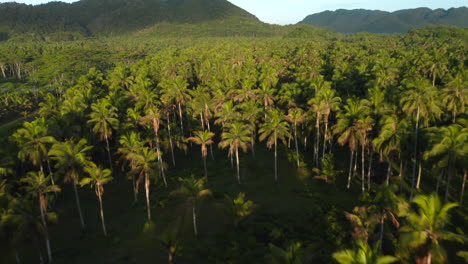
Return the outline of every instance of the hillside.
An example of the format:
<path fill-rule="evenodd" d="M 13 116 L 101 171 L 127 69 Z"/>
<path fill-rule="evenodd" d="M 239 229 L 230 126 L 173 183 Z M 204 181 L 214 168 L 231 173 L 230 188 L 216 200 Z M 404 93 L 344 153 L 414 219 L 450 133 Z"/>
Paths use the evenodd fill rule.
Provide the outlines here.
<path fill-rule="evenodd" d="M 329 27 L 341 33 L 354 33 L 359 32 L 382 33 L 406 33 L 409 29 L 422 27 L 432 25 L 447 25 L 463 27 L 468 27 L 468 8 L 462 7 L 460 8 L 452 8 L 447 10 L 441 9 L 432 10 L 428 8 L 422 8 L 402 10 L 394 12 L 387 12 L 375 10 L 365 10 L 363 9 L 349 10 L 340 9 L 335 11 L 327 11 L 307 16 L 303 21 L 298 24 L 308 24 L 318 26 Z"/>
<path fill-rule="evenodd" d="M 93 35 L 130 32 L 143 29 L 162 22 L 177 23 L 195 23 L 227 19 L 244 21 L 259 22 L 257 18 L 244 10 L 224 0 L 82 0 L 71 4 L 60 2 L 53 2 L 37 6 L 14 3 L 8 3 L 0 4 L 0 36 L 13 35 L 32 32 L 42 34 L 56 32 L 76 32 L 88 35 Z"/>

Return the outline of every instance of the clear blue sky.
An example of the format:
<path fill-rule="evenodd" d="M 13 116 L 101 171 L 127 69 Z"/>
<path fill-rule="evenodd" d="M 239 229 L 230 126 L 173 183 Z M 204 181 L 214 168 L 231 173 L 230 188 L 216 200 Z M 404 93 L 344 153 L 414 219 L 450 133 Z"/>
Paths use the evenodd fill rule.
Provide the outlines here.
<path fill-rule="evenodd" d="M 468 6 L 468 0 L 228 0 L 232 3 L 245 9 L 256 16 L 261 20 L 265 22 L 279 24 L 294 24 L 302 20 L 307 15 L 320 12 L 327 10 L 346 9 L 355 9 L 360 8 L 376 10 L 393 11 L 403 9 L 414 8 L 418 7 L 441 8 L 447 9 L 453 7 Z M 16 0 L 16 2 L 32 4 L 37 4 L 49 2 L 48 0 Z M 0 0 L 0 2 L 10 2 L 14 0 Z M 74 0 L 63 0 L 63 2 L 74 2 Z"/>

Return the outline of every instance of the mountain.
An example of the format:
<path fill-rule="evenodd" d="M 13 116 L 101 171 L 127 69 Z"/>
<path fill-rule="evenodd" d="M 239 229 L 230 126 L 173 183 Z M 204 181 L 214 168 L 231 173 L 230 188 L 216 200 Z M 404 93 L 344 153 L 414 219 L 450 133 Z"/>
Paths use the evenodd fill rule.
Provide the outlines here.
<path fill-rule="evenodd" d="M 197 23 L 228 19 L 261 23 L 255 16 L 225 0 L 82 0 L 74 3 L 52 2 L 40 5 L 28 5 L 11 2 L 0 4 L 0 37 L 5 34 L 14 35 L 31 32 L 42 34 L 56 32 L 77 32 L 88 35 L 94 35 L 131 32 L 149 27 L 159 23 Z"/>
<path fill-rule="evenodd" d="M 341 33 L 354 33 L 359 32 L 382 33 L 406 33 L 409 29 L 422 27 L 432 25 L 446 25 L 462 27 L 468 27 L 468 8 L 464 7 L 459 8 L 452 8 L 447 10 L 441 9 L 432 10 L 428 8 L 422 8 L 402 10 L 394 12 L 389 12 L 374 10 L 365 10 L 363 9 L 349 10 L 340 9 L 335 11 L 327 11 L 307 16 L 304 20 L 297 24 L 306 24 L 325 27 L 329 27 Z"/>

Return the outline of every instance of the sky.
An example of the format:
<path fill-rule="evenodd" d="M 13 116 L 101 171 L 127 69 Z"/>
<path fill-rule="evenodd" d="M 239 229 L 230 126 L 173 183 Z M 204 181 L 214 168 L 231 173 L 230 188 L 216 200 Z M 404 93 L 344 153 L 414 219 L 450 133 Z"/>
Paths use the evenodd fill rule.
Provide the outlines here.
<path fill-rule="evenodd" d="M 228 0 L 232 3 L 246 10 L 255 15 L 264 22 L 275 24 L 294 24 L 302 20 L 308 15 L 328 10 L 333 11 L 337 9 L 356 9 L 361 8 L 365 9 L 389 11 L 394 11 L 402 9 L 417 8 L 417 7 L 442 8 L 446 9 L 454 7 L 468 6 L 468 0 L 377 0 Z M 31 4 L 37 4 L 49 2 L 48 0 L 16 0 L 16 2 Z M 0 0 L 0 2 L 10 2 L 15 0 Z M 64 2 L 73 2 L 77 0 L 61 0 Z"/>

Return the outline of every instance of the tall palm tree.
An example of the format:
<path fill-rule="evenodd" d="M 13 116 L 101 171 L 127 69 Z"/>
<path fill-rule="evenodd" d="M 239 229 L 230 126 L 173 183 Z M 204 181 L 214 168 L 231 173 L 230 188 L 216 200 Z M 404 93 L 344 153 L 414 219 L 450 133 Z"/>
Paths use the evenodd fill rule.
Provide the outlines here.
<path fill-rule="evenodd" d="M 63 172 L 65 175 L 65 182 L 71 181 L 73 185 L 75 196 L 77 206 L 81 224 L 82 231 L 86 230 L 85 229 L 85 223 L 83 217 L 79 198 L 78 194 L 77 185 L 79 182 L 80 175 L 89 161 L 86 155 L 87 153 L 92 147 L 87 145 L 87 140 L 83 139 L 77 142 L 71 141 L 59 142 L 54 144 L 49 152 L 49 156 L 56 161 L 56 168 Z"/>
<path fill-rule="evenodd" d="M 238 105 L 239 108 L 242 115 L 242 120 L 246 120 L 250 125 L 252 132 L 251 143 L 252 153 L 255 157 L 255 142 L 257 132 L 257 128 L 260 116 L 262 112 L 262 110 L 259 106 L 257 102 L 253 100 L 248 100 Z"/>
<path fill-rule="evenodd" d="M 297 131 L 297 125 L 302 123 L 305 121 L 306 115 L 302 109 L 300 108 L 290 108 L 288 114 L 286 117 L 286 120 L 293 124 L 293 132 L 295 144 L 296 152 L 296 159 L 298 168 L 300 167 L 299 154 L 298 146 Z"/>
<path fill-rule="evenodd" d="M 153 171 L 157 169 L 157 163 L 158 157 L 157 153 L 150 149 L 144 146 L 138 153 L 130 153 L 131 158 L 135 160 L 135 166 L 134 173 L 138 173 L 140 176 L 144 176 L 145 180 L 146 204 L 147 202 L 147 213 L 148 221 L 151 221 L 151 211 L 149 195 L 150 187 L 150 177 Z"/>
<path fill-rule="evenodd" d="M 141 120 L 143 124 L 146 124 L 151 126 L 154 132 L 155 136 L 156 150 L 158 157 L 159 166 L 160 172 L 163 177 L 164 183 L 167 188 L 167 182 L 165 174 L 164 169 L 161 150 L 160 147 L 160 143 L 159 132 L 161 121 L 161 114 L 159 110 L 156 106 L 152 106 L 147 109 L 146 110 L 146 114 Z"/>
<path fill-rule="evenodd" d="M 201 146 L 201 152 L 203 163 L 205 175 L 205 179 L 207 183 L 208 181 L 208 176 L 206 160 L 208 153 L 207 145 L 210 145 L 215 142 L 212 139 L 215 134 L 213 132 L 205 131 L 196 131 L 194 132 L 195 136 L 193 137 L 189 137 L 188 140 L 192 142 Z"/>
<path fill-rule="evenodd" d="M 27 184 L 26 191 L 34 197 L 37 197 L 38 201 L 41 218 L 42 224 L 43 225 L 47 251 L 49 262 L 50 264 L 52 261 L 52 253 L 50 243 L 49 235 L 46 218 L 47 212 L 47 194 L 51 192 L 56 192 L 60 191 L 59 186 L 49 184 L 51 176 L 46 177 L 42 171 L 37 172 L 33 171 L 28 173 L 26 178 L 23 178 L 21 181 Z"/>
<path fill-rule="evenodd" d="M 406 224 L 400 230 L 400 241 L 403 255 L 408 254 L 407 250 L 415 251 L 414 262 L 418 264 L 429 264 L 433 261 L 439 263 L 443 263 L 446 258 L 445 251 L 440 242 L 444 240 L 463 242 L 463 236 L 444 230 L 449 221 L 449 211 L 458 205 L 454 203 L 449 203 L 443 204 L 435 193 L 430 195 L 417 195 L 412 201 L 417 207 L 417 211 L 410 211 L 406 216 Z"/>
<path fill-rule="evenodd" d="M 448 85 L 443 91 L 444 96 L 442 102 L 446 109 L 452 112 L 453 123 L 456 123 L 457 116 L 461 114 L 466 112 L 466 106 L 468 103 L 468 89 L 466 84 L 468 78 L 466 70 L 462 70 L 453 77 L 453 78 L 448 84 Z"/>
<path fill-rule="evenodd" d="M 282 140 L 285 145 L 286 143 L 286 138 L 290 138 L 291 136 L 289 133 L 289 124 L 285 121 L 284 117 L 279 110 L 274 110 L 269 112 L 269 119 L 265 120 L 265 123 L 261 127 L 259 131 L 260 135 L 260 141 L 267 139 L 267 147 L 270 148 L 274 145 L 274 172 L 275 170 L 274 176 L 275 182 L 278 182 L 277 165 L 277 148 L 278 140 Z"/>
<path fill-rule="evenodd" d="M 136 167 L 136 161 L 134 158 L 134 154 L 137 154 L 143 147 L 143 143 L 140 136 L 137 132 L 132 132 L 126 135 L 122 135 L 119 140 L 120 148 L 118 148 L 118 153 L 121 154 L 123 159 L 129 162 L 130 168 L 130 174 L 132 178 L 134 197 L 134 202 L 137 203 L 138 201 L 138 185 L 136 182 L 135 175 L 131 173 Z"/>
<path fill-rule="evenodd" d="M 451 179 L 456 175 L 457 169 L 464 164 L 466 168 L 468 153 L 468 128 L 465 128 L 458 124 L 454 124 L 447 127 L 442 127 L 432 132 L 431 138 L 433 142 L 433 146 L 429 151 L 425 153 L 425 157 L 433 157 L 437 159 L 438 167 L 443 168 L 447 171 L 447 183 L 445 195 L 445 200 L 447 203 L 449 196 L 449 188 Z M 419 178 L 417 187 L 419 187 Z"/>
<path fill-rule="evenodd" d="M 178 76 L 173 79 L 163 81 L 160 85 L 162 88 L 162 93 L 161 100 L 168 104 L 172 104 L 177 105 L 179 114 L 180 123 L 182 134 L 184 133 L 182 113 L 182 105 L 185 105 L 190 98 L 190 94 L 188 92 L 188 83 L 182 76 Z"/>
<path fill-rule="evenodd" d="M 93 125 L 93 132 L 100 135 L 101 140 L 105 140 L 106 143 L 109 162 L 109 165 L 112 171 L 113 166 L 112 163 L 112 159 L 110 151 L 109 140 L 111 138 L 113 129 L 117 129 L 119 124 L 119 120 L 117 118 L 117 108 L 111 105 L 107 99 L 102 99 L 91 106 L 92 110 L 88 123 Z"/>
<path fill-rule="evenodd" d="M 111 175 L 112 174 L 111 170 L 98 167 L 94 162 L 89 162 L 85 169 L 89 177 L 85 177 L 80 181 L 80 185 L 83 186 L 90 184 L 94 188 L 99 201 L 100 209 L 100 214 L 104 235 L 107 236 L 106 226 L 105 222 L 103 206 L 102 201 L 102 197 L 104 193 L 104 184 L 108 183 L 113 179 Z"/>
<path fill-rule="evenodd" d="M 202 178 L 197 180 L 193 175 L 189 178 L 178 178 L 181 183 L 181 187 L 172 193 L 174 195 L 179 195 L 185 197 L 190 205 L 192 212 L 193 229 L 196 237 L 198 234 L 198 226 L 197 224 L 198 216 L 197 212 L 198 208 L 197 204 L 198 204 L 200 199 L 212 194 L 211 191 L 205 188 L 205 180 Z"/>
<path fill-rule="evenodd" d="M 241 183 L 240 174 L 239 148 L 246 152 L 250 145 L 251 140 L 251 133 L 247 125 L 238 121 L 233 122 L 227 125 L 227 130 L 223 132 L 221 136 L 222 140 L 219 144 L 219 147 L 224 148 L 230 147 L 228 152 L 230 156 L 235 155 L 236 159 L 237 177 L 239 185 Z"/>
<path fill-rule="evenodd" d="M 423 121 L 423 124 L 427 124 L 431 120 L 438 118 L 442 112 L 439 106 L 438 97 L 438 92 L 436 88 L 429 83 L 428 79 L 420 78 L 406 81 L 406 85 L 408 90 L 403 93 L 401 99 L 403 110 L 410 115 L 415 115 L 415 124 L 414 157 L 412 176 L 412 193 L 415 186 L 415 180 L 416 168 L 418 161 L 418 154 L 417 156 L 420 122 Z"/>
<path fill-rule="evenodd" d="M 322 152 L 322 158 L 324 157 L 326 149 L 326 145 L 327 139 L 329 139 L 328 133 L 329 121 L 330 116 L 332 112 L 338 111 L 341 103 L 341 98 L 336 95 L 336 91 L 334 89 L 328 88 L 329 89 L 324 89 L 320 91 L 318 95 L 320 98 L 322 105 L 322 113 L 325 124 L 324 136 Z"/>

